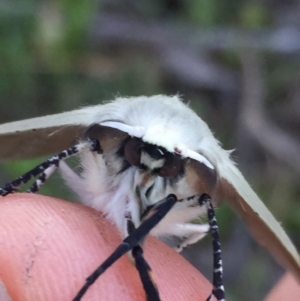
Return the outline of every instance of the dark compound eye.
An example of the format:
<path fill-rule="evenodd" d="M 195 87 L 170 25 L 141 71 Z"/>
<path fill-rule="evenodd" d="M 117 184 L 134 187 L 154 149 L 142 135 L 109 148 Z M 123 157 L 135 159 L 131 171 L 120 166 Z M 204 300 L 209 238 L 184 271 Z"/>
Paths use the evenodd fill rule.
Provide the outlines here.
<path fill-rule="evenodd" d="M 143 147 L 144 144 L 142 140 L 137 138 L 131 138 L 126 144 L 124 150 L 124 154 L 126 159 L 130 164 L 134 166 L 138 166 L 140 165 L 141 155 L 141 151 Z"/>
<path fill-rule="evenodd" d="M 173 177 L 178 175 L 182 171 L 183 167 L 183 162 L 180 155 L 167 152 L 166 150 L 160 147 L 143 142 L 140 138 L 132 138 L 125 144 L 124 151 L 124 155 L 126 159 L 131 165 L 136 166 L 142 168 L 141 159 L 141 152 L 143 151 L 147 153 L 154 160 L 159 160 L 163 159 L 164 161 L 163 166 L 155 170 L 156 174 L 162 177 Z"/>
<path fill-rule="evenodd" d="M 180 155 L 169 153 L 168 152 L 165 156 L 165 162 L 163 166 L 158 170 L 157 174 L 162 177 L 172 177 L 176 176 L 182 171 L 183 167 L 183 161 L 180 156 Z"/>
<path fill-rule="evenodd" d="M 147 152 L 149 156 L 155 160 L 165 159 L 164 158 L 166 157 L 166 153 L 168 153 L 163 149 L 154 145 L 148 144 L 146 143 L 144 147 L 145 152 Z"/>

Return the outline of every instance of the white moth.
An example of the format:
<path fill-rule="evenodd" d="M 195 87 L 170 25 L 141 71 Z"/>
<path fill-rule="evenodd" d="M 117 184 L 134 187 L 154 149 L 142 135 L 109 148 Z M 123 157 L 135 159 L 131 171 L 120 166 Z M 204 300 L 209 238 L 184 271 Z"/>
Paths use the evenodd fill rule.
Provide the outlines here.
<path fill-rule="evenodd" d="M 157 95 L 152 97 L 119 98 L 106 104 L 88 107 L 64 113 L 5 124 L 0 126 L 0 160 L 22 159 L 61 151 L 75 143 L 85 132 L 94 132 L 97 136 L 97 127 L 90 127 L 96 125 L 112 130 L 108 133 L 100 133 L 104 154 L 96 156 L 89 151 L 83 152 L 79 155 L 83 171 L 79 176 L 64 163 L 60 165 L 63 177 L 83 203 L 103 212 L 118 228 L 123 235 L 127 236 L 125 216 L 129 214 L 137 227 L 141 211 L 173 192 L 179 199 L 202 193 L 204 189 L 208 190 L 216 204 L 223 199 L 242 217 L 256 240 L 270 252 L 281 265 L 292 272 L 300 282 L 300 267 L 298 253 L 283 229 L 249 185 L 230 158 L 230 152 L 224 150 L 215 138 L 205 122 L 176 96 Z M 158 174 L 149 176 L 134 165 L 123 167 L 124 162 L 116 154 L 126 137 L 138 137 L 145 143 L 156 146 L 154 151 L 176 154 L 187 161 L 182 174 L 173 181 L 166 179 Z M 203 207 L 181 203 L 175 205 L 163 220 L 151 231 L 157 237 L 174 235 L 185 239 L 178 249 L 180 249 L 201 239 L 208 230 L 207 225 L 197 225 L 189 222 L 205 213 Z M 161 170 L 165 163 L 163 159 L 153 160 L 143 151 L 140 158 L 147 170 Z M 211 183 L 210 172 L 217 174 L 218 181 L 216 189 L 212 189 L 215 183 Z M 201 163 L 204 169 L 198 168 L 192 163 L 193 159 Z"/>

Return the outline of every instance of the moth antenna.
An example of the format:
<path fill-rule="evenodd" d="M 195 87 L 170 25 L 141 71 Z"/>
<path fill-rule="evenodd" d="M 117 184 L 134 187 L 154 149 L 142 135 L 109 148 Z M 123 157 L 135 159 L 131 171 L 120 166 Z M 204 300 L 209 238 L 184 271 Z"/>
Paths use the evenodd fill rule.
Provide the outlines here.
<path fill-rule="evenodd" d="M 48 178 L 54 171 L 58 167 L 61 160 L 64 160 L 74 155 L 87 149 L 87 148 L 91 151 L 101 152 L 102 150 L 100 146 L 99 141 L 95 139 L 91 139 L 90 141 L 84 142 L 79 143 L 63 151 L 58 154 L 53 156 L 45 161 L 19 177 L 15 180 L 7 184 L 2 188 L 0 188 L 0 195 L 4 196 L 11 193 L 15 192 L 18 188 L 25 184 L 33 178 L 37 177 L 39 174 L 43 173 L 36 182 L 29 188 L 29 192 L 37 192 L 40 187 Z M 32 189 L 35 191 L 30 191 Z"/>
<path fill-rule="evenodd" d="M 164 199 L 155 204 L 144 219 L 139 227 L 126 237 L 123 241 L 107 259 L 86 279 L 86 283 L 84 285 L 77 294 L 73 300 L 74 301 L 80 301 L 82 297 L 93 283 L 114 263 L 122 256 L 133 249 L 134 247 L 138 246 L 149 233 L 163 218 L 177 202 L 177 198 L 174 194 L 170 194 Z"/>

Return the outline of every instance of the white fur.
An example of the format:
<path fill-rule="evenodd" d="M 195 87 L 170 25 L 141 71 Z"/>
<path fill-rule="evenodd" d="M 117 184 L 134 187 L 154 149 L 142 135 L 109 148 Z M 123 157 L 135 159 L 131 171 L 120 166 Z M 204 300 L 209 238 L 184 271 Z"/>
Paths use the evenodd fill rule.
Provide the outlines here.
<path fill-rule="evenodd" d="M 229 153 L 221 148 L 205 123 L 186 105 L 176 96 L 171 97 L 160 95 L 150 97 L 120 98 L 108 104 L 83 109 L 87 115 L 88 109 L 91 123 L 96 123 L 117 128 L 128 133 L 132 136 L 135 132 L 139 134 L 143 133 L 142 137 L 143 141 L 163 147 L 171 152 L 178 152 L 178 148 L 182 152 L 183 158 L 190 155 L 209 166 L 218 170 L 220 165 L 233 164 L 229 158 Z M 124 227 L 124 215 L 127 209 L 131 213 L 137 227 L 139 223 L 139 206 L 133 195 L 133 187 L 140 179 L 140 175 L 135 167 L 116 177 L 110 175 L 102 156 L 96 156 L 90 152 L 83 152 L 80 156 L 82 166 L 84 170 L 80 177 L 76 175 L 71 176 L 71 171 L 63 167 L 62 173 L 68 184 L 79 196 L 83 203 L 103 212 L 120 230 L 123 234 L 127 233 Z M 191 207 L 186 203 L 178 203 L 167 215 L 156 228 L 152 230 L 152 234 L 158 236 L 167 236 L 174 235 L 188 238 L 200 232 L 193 225 L 185 223 L 204 215 L 207 209 L 199 207 Z M 143 209 L 152 204 L 164 198 L 168 193 L 174 193 L 180 198 L 191 196 L 193 192 L 187 183 L 182 181 L 176 191 L 169 189 L 163 193 L 162 185 L 162 179 L 157 178 L 151 180 L 141 193 Z M 150 200 L 145 197 L 145 191 L 155 182 L 152 198 Z M 109 165 L 110 158 L 106 156 Z"/>
<path fill-rule="evenodd" d="M 161 95 L 151 97 L 121 98 L 101 106 L 85 108 L 86 113 L 90 108 L 91 122 L 113 127 L 126 132 L 132 136 L 142 137 L 143 141 L 163 147 L 172 153 L 181 151 L 183 157 L 191 156 L 206 164 L 209 168 L 214 168 L 210 160 L 205 158 L 203 145 L 207 148 L 218 147 L 218 142 L 213 137 L 207 126 L 187 105 L 183 104 L 177 96 L 169 97 Z M 120 230 L 125 236 L 127 232 L 124 222 L 124 214 L 129 211 L 134 222 L 138 227 L 141 205 L 143 211 L 148 206 L 164 198 L 170 193 L 175 193 L 180 198 L 188 197 L 194 193 L 184 179 L 174 190 L 169 188 L 163 192 L 163 180 L 156 177 L 150 180 L 141 192 L 142 204 L 138 204 L 134 196 L 133 189 L 141 180 L 141 176 L 134 166 L 121 175 L 116 176 L 112 175 L 105 164 L 105 159 L 109 163 L 110 158 L 107 154 L 104 159 L 99 155 L 95 155 L 90 152 L 83 152 L 80 156 L 83 173 L 79 176 L 62 164 L 62 173 L 68 184 L 77 194 L 83 203 L 103 212 Z M 186 223 L 205 214 L 206 210 L 198 206 L 191 207 L 186 203 L 178 203 L 151 233 L 157 236 L 168 236 L 175 235 L 189 239 L 186 244 L 190 241 L 195 241 L 190 237 L 203 237 L 202 229 Z M 152 191 L 150 200 L 145 195 L 146 191 L 154 182 L 156 187 Z M 224 152 L 224 156 L 228 156 L 228 152 Z M 156 161 L 158 167 L 160 162 Z"/>

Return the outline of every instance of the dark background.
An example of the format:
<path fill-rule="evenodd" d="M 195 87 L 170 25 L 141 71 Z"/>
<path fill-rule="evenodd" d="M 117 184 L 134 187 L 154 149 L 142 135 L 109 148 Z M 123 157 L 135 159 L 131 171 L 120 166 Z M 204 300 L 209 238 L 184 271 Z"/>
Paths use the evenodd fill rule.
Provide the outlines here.
<path fill-rule="evenodd" d="M 119 95 L 130 96 L 180 93 L 208 124 L 226 149 L 236 149 L 234 157 L 246 177 L 273 213 L 282 223 L 295 244 L 299 247 L 300 211 L 299 203 L 300 147 L 299 135 L 300 129 L 300 2 L 295 0 L 269 0 L 261 1 L 209 0 L 116 0 L 94 1 L 63 0 L 59 1 L 13 0 L 1 0 L 0 5 L 0 123 L 65 111 L 113 99 Z M 261 300 L 283 272 L 268 254 L 250 238 L 243 223 L 224 204 L 217 210 L 224 255 L 225 281 L 228 300 Z M 183 254 L 210 279 L 212 273 L 210 236 L 187 251 Z M 27 170 L 40 162 L 41 158 L 31 161 L 2 163 L 0 179 L 3 183 Z M 62 186 L 58 174 L 42 189 L 43 193 L 74 199 Z"/>

